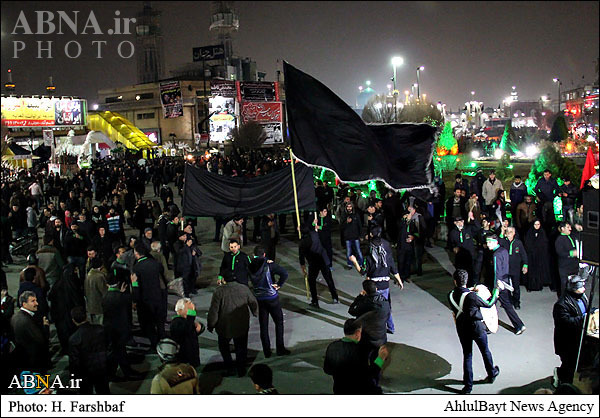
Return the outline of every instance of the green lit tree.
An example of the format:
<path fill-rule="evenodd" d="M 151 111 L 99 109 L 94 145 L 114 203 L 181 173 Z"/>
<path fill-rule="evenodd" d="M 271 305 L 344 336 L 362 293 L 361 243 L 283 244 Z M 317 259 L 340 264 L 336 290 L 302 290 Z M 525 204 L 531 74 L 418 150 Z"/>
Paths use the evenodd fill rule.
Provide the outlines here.
<path fill-rule="evenodd" d="M 530 194 L 534 194 L 534 189 L 537 182 L 543 175 L 544 170 L 549 169 L 554 178 L 560 179 L 569 176 L 573 184 L 580 184 L 581 176 L 581 171 L 571 159 L 563 158 L 553 143 L 546 142 L 542 144 L 540 153 L 532 165 L 530 172 L 526 181 L 526 185 Z"/>
<path fill-rule="evenodd" d="M 439 156 L 452 155 L 456 155 L 458 152 L 458 144 L 454 136 L 452 127 L 451 122 L 447 122 L 445 125 L 443 130 L 438 139 L 436 147 L 437 149 L 437 153 Z"/>
<path fill-rule="evenodd" d="M 509 120 L 505 126 L 505 129 L 500 143 L 499 148 L 503 150 L 505 154 L 512 155 L 516 154 L 519 149 L 516 140 L 516 135 L 512 126 L 512 124 Z"/>
<path fill-rule="evenodd" d="M 565 118 L 561 115 L 558 115 L 553 124 L 551 130 L 549 139 L 553 142 L 560 142 L 568 138 L 568 130 Z"/>
<path fill-rule="evenodd" d="M 496 177 L 503 181 L 508 181 L 514 177 L 513 165 L 511 164 L 510 155 L 505 152 L 498 162 L 495 169 Z"/>

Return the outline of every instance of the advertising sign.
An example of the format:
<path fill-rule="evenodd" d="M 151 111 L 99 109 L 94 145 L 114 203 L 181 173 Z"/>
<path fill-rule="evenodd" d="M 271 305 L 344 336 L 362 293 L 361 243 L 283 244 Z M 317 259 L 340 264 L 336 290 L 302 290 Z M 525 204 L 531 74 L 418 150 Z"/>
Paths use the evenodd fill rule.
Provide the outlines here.
<path fill-rule="evenodd" d="M 243 101 L 270 102 L 279 101 L 278 83 L 274 82 L 240 82 L 240 96 Z"/>
<path fill-rule="evenodd" d="M 210 130 L 210 140 L 218 142 L 223 142 L 227 139 L 231 129 L 236 126 L 235 113 L 235 98 L 227 97 L 217 96 L 209 99 L 209 113 L 212 114 L 209 120 Z"/>
<path fill-rule="evenodd" d="M 260 123 L 267 136 L 264 144 L 280 144 L 284 142 L 282 131 L 282 123 Z"/>
<path fill-rule="evenodd" d="M 43 142 L 45 146 L 52 146 L 54 142 L 54 132 L 50 129 L 46 129 L 48 130 L 43 130 Z"/>
<path fill-rule="evenodd" d="M 241 112 L 242 123 L 247 123 L 248 121 L 263 122 L 282 122 L 282 102 L 243 102 Z"/>
<path fill-rule="evenodd" d="M 221 80 L 211 80 L 211 96 L 219 96 L 231 98 L 235 98 L 237 95 L 237 87 L 235 81 Z"/>
<path fill-rule="evenodd" d="M 85 100 L 75 99 L 44 98 L 30 97 L 2 97 L 1 102 L 2 122 L 5 126 L 12 127 L 33 127 L 56 126 L 74 126 L 86 124 L 86 111 Z"/>
<path fill-rule="evenodd" d="M 160 83 L 160 92 L 161 102 L 163 109 L 163 118 L 175 118 L 183 116 L 183 102 L 181 89 L 179 81 L 172 82 Z"/>
<path fill-rule="evenodd" d="M 193 62 L 215 60 L 220 59 L 224 59 L 225 55 L 224 46 L 222 45 L 214 45 L 210 46 L 197 47 L 193 48 Z"/>
<path fill-rule="evenodd" d="M 142 129 L 142 132 L 154 143 L 158 145 L 161 145 L 162 143 L 159 129 Z"/>

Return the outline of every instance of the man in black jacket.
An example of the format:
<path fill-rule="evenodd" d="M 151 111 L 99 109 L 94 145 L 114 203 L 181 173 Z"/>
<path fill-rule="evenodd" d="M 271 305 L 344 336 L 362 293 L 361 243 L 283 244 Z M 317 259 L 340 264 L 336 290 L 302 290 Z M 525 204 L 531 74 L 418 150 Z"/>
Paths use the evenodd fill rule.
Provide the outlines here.
<path fill-rule="evenodd" d="M 49 323 L 46 317 L 40 318 L 35 318 L 35 314 L 38 308 L 38 303 L 35 293 L 29 291 L 25 291 L 20 295 L 18 299 L 20 310 L 15 313 L 10 321 L 16 347 L 15 352 L 17 367 L 18 371 L 23 371 L 38 372 L 43 374 L 48 370 L 50 362 L 49 347 Z"/>
<path fill-rule="evenodd" d="M 105 332 L 102 325 L 90 324 L 87 319 L 86 313 L 83 307 L 76 307 L 71 312 L 71 316 L 73 321 L 78 328 L 75 332 L 69 339 L 69 371 L 81 380 L 80 394 L 86 394 L 91 395 L 94 388 L 97 395 L 106 395 L 110 394 L 108 379 L 107 356 L 107 341 Z"/>
<path fill-rule="evenodd" d="M 146 253 L 144 245 L 138 244 L 135 247 L 135 254 L 136 262 L 132 270 L 131 278 L 133 290 L 133 299 L 136 303 L 140 325 L 145 336 L 150 339 L 151 350 L 154 350 L 158 341 L 164 337 L 165 311 L 163 293 L 160 286 L 161 274 L 163 274 L 163 265 L 157 261 Z"/>
<path fill-rule="evenodd" d="M 332 221 L 331 217 L 327 208 L 325 207 L 320 210 L 316 221 L 312 221 L 318 233 L 319 238 L 321 243 L 325 250 L 329 259 L 329 266 L 331 270 L 333 267 L 333 254 L 331 232 L 331 227 Z"/>
<path fill-rule="evenodd" d="M 177 314 L 173 319 L 170 325 L 170 333 L 171 337 L 179 346 L 178 358 L 179 362 L 189 364 L 195 368 L 200 367 L 200 359 L 198 337 L 205 329 L 200 322 L 196 322 L 197 315 L 195 306 L 191 299 L 187 298 L 183 298 L 178 300 L 175 306 L 175 311 Z"/>
<path fill-rule="evenodd" d="M 229 240 L 229 246 L 230 252 L 224 254 L 221 265 L 220 266 L 217 284 L 223 284 L 223 282 L 228 282 L 235 281 L 241 284 L 248 286 L 248 275 L 249 277 L 248 269 L 251 261 L 249 256 L 240 250 L 241 247 L 238 239 L 233 238 Z"/>
<path fill-rule="evenodd" d="M 359 216 L 355 213 L 353 203 L 347 203 L 345 209 L 339 221 L 340 223 L 340 232 L 345 243 L 347 255 L 347 269 L 349 270 L 353 268 L 352 264 L 349 257 L 354 254 L 358 258 L 359 264 L 363 264 L 363 256 L 360 247 L 360 238 L 362 230 L 362 223 Z"/>
<path fill-rule="evenodd" d="M 479 308 L 489 308 L 496 303 L 499 292 L 496 286 L 490 300 L 485 301 L 467 287 L 468 275 L 467 270 L 455 270 L 453 278 L 455 287 L 448 295 L 448 300 L 454 316 L 457 331 L 463 352 L 463 380 L 464 386 L 460 392 L 462 394 L 471 394 L 473 383 L 472 356 L 472 344 L 474 340 L 481 353 L 487 373 L 487 382 L 492 384 L 499 373 L 499 367 L 493 365 L 492 355 L 488 347 L 486 328 Z"/>
<path fill-rule="evenodd" d="M 453 226 L 453 222 L 456 218 L 460 217 L 464 219 L 467 218 L 466 207 L 466 198 L 463 198 L 461 194 L 461 189 L 455 189 L 453 195 L 446 202 L 446 223 L 449 232 Z"/>
<path fill-rule="evenodd" d="M 86 271 L 86 258 L 87 254 L 86 251 L 88 244 L 87 240 L 79 233 L 77 220 L 71 224 L 71 230 L 66 235 L 64 241 L 64 247 L 68 262 L 76 264 L 79 270 L 80 278 L 83 283 Z"/>
<path fill-rule="evenodd" d="M 287 271 L 282 267 L 275 263 L 267 260 L 265 249 L 261 246 L 256 246 L 254 250 L 254 258 L 249 266 L 250 276 L 253 286 L 253 291 L 258 303 L 259 312 L 260 335 L 265 357 L 269 358 L 272 354 L 269 335 L 269 325 L 268 320 L 270 315 L 275 323 L 276 343 L 276 351 L 278 356 L 291 354 L 285 347 L 284 342 L 284 327 L 283 314 L 279 298 L 278 291 L 283 285 L 287 279 L 288 275 Z M 278 281 L 275 283 L 273 275 L 278 275 Z"/>
<path fill-rule="evenodd" d="M 585 279 L 577 275 L 569 276 L 567 285 L 565 291 L 554 305 L 553 314 L 555 328 L 554 333 L 554 341 L 555 353 L 560 356 L 562 364 L 557 370 L 556 376 L 559 382 L 553 382 L 556 386 L 566 383 L 572 383 L 575 371 L 579 345 L 584 324 L 585 315 L 587 314 L 588 302 L 585 292 Z"/>
<path fill-rule="evenodd" d="M 579 265 L 579 260 L 576 246 L 571 234 L 572 226 L 567 222 L 563 221 L 559 223 L 558 228 L 560 235 L 555 242 L 555 247 L 558 263 L 558 271 L 560 279 L 560 287 L 556 290 L 559 297 L 564 293 L 568 278 L 570 275 L 574 275 L 578 273 Z"/>
<path fill-rule="evenodd" d="M 564 181 L 563 185 L 559 187 L 558 194 L 562 200 L 562 209 L 563 219 L 567 220 L 572 223 L 574 219 L 574 214 L 575 202 L 577 197 L 578 191 L 577 187 L 571 182 L 570 177 L 565 176 L 563 180 Z"/>
<path fill-rule="evenodd" d="M 279 240 L 279 235 L 280 235 L 277 218 L 273 212 L 267 215 L 262 217 L 261 222 L 261 242 L 263 247 L 265 248 L 268 259 L 274 261 L 276 256 L 276 246 Z"/>
<path fill-rule="evenodd" d="M 329 267 L 329 259 L 321 243 L 317 232 L 306 224 L 302 224 L 301 229 L 302 238 L 299 245 L 299 261 L 304 277 L 307 277 L 308 284 L 310 289 L 311 299 L 310 305 L 319 309 L 318 294 L 316 284 L 316 280 L 320 271 L 327 284 L 332 297 L 332 303 L 339 303 L 337 291 L 331 275 L 331 271 Z M 305 264 L 308 260 L 308 273 L 307 275 Z"/>
<path fill-rule="evenodd" d="M 448 242 L 455 255 L 455 261 L 454 265 L 456 269 L 462 269 L 467 271 L 469 275 L 469 287 L 476 285 L 479 281 L 480 269 L 480 265 L 476 268 L 478 263 L 476 263 L 478 254 L 477 253 L 475 239 L 480 229 L 478 223 L 470 223 L 466 225 L 463 217 L 459 217 L 454 220 L 455 228 L 449 231 Z"/>
<path fill-rule="evenodd" d="M 526 274 L 528 269 L 528 260 L 525 248 L 521 240 L 516 237 L 516 229 L 513 227 L 508 227 L 506 233 L 506 238 L 501 239 L 500 244 L 509 251 L 509 275 L 512 281 L 512 285 L 514 289 L 511 300 L 516 310 L 520 309 L 520 278 L 521 274 Z"/>
<path fill-rule="evenodd" d="M 137 377 L 137 373 L 133 370 L 127 357 L 126 345 L 131 336 L 131 323 L 130 319 L 131 313 L 132 298 L 129 289 L 128 283 L 123 281 L 114 271 L 109 273 L 107 281 L 108 285 L 108 290 L 102 301 L 103 315 L 103 324 L 108 341 L 108 360 L 109 375 L 114 377 L 119 366 L 126 378 L 133 379 Z M 115 269 L 118 273 L 120 269 Z"/>
<path fill-rule="evenodd" d="M 354 394 L 382 394 L 381 388 L 375 383 L 388 356 L 388 349 L 383 344 L 378 350 L 378 356 L 374 361 L 370 362 L 368 353 L 360 342 L 362 338 L 362 326 L 359 320 L 349 319 L 344 322 L 344 338 L 330 344 L 327 348 L 323 369 L 326 374 L 332 375 L 334 380 L 333 393 L 349 395 Z"/>
<path fill-rule="evenodd" d="M 71 310 L 76 307 L 85 305 L 83 293 L 78 283 L 78 279 L 76 276 L 74 264 L 68 264 L 64 269 L 61 276 L 54 284 L 51 288 L 47 297 L 50 304 L 50 311 L 51 317 L 56 328 L 58 338 L 63 352 L 67 354 L 69 338 L 76 329 L 71 317 Z"/>

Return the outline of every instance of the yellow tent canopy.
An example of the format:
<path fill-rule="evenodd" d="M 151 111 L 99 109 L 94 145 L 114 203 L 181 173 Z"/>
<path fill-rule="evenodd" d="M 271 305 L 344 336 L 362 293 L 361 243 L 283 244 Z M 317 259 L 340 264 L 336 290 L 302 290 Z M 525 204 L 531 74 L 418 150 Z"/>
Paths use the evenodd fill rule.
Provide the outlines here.
<path fill-rule="evenodd" d="M 105 112 L 90 113 L 88 119 L 88 127 L 90 130 L 101 131 L 115 143 L 121 143 L 126 147 L 133 150 L 146 150 L 157 146 L 147 136 L 123 116 L 116 112 L 104 111 Z"/>

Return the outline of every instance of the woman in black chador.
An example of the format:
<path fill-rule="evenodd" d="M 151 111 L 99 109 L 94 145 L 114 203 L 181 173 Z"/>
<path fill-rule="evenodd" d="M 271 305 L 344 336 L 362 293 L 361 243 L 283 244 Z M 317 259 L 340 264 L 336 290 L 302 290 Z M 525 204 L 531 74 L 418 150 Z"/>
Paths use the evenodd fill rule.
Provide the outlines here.
<path fill-rule="evenodd" d="M 528 277 L 525 284 L 528 291 L 535 291 L 542 290 L 543 286 L 550 285 L 551 280 L 550 265 L 550 260 L 551 254 L 548 245 L 548 239 L 539 219 L 535 219 L 531 227 L 525 237 L 525 246 L 528 256 Z"/>

